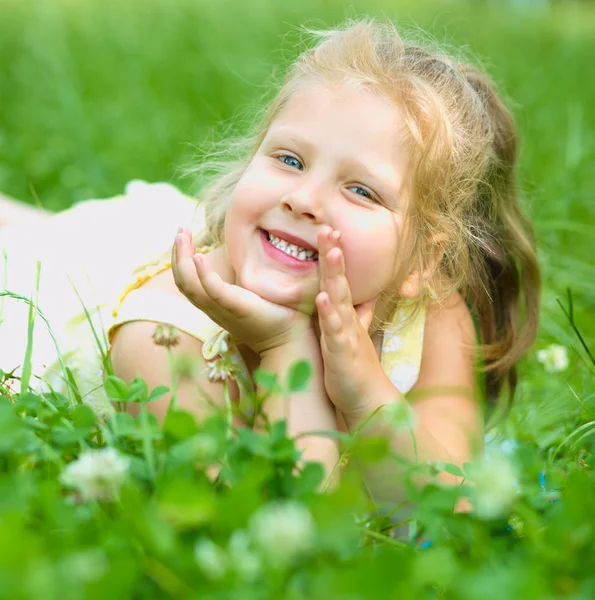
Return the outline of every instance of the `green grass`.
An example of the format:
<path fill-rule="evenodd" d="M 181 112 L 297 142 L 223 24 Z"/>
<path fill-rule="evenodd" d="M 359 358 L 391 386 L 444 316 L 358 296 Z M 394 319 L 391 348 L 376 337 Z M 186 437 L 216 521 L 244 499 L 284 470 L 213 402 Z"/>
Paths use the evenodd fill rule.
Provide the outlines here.
<path fill-rule="evenodd" d="M 543 316 L 538 348 L 553 341 L 577 348 L 578 343 L 556 302 L 569 286 L 574 292 L 577 321 L 588 341 L 594 341 L 595 327 L 590 317 L 595 306 L 595 261 L 592 250 L 595 233 L 595 80 L 592 76 L 592 58 L 595 54 L 595 6 L 561 2 L 542 9 L 517 9 L 505 2 L 390 2 L 386 0 L 280 3 L 261 0 L 209 2 L 205 0 L 0 0 L 0 191 L 56 211 L 82 199 L 117 195 L 132 178 L 173 181 L 189 193 L 197 190 L 192 180 L 182 178 L 182 168 L 197 157 L 195 148 L 211 139 L 213 126 L 222 132 L 232 120 L 239 132 L 250 122 L 250 114 L 270 93 L 270 83 L 301 45 L 296 25 L 331 26 L 348 16 L 371 15 L 391 17 L 411 32 L 420 27 L 441 43 L 463 47 L 486 66 L 512 103 L 522 135 L 521 177 L 538 236 L 544 275 Z M 571 351 L 571 368 L 561 375 L 546 375 L 532 353 L 523 365 L 524 379 L 511 421 L 515 431 L 543 440 L 559 439 L 578 405 L 593 389 L 587 366 Z"/>

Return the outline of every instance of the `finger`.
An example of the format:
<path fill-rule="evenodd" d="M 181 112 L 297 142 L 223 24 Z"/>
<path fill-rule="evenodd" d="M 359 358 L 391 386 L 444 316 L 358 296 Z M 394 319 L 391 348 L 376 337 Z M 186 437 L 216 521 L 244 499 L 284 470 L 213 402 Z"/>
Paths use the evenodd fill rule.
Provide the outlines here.
<path fill-rule="evenodd" d="M 327 262 L 326 289 L 332 302 L 338 307 L 343 306 L 352 309 L 353 306 L 349 284 L 346 277 L 345 270 L 344 256 L 341 248 L 332 248 L 327 255 Z"/>
<path fill-rule="evenodd" d="M 333 232 L 332 228 L 328 226 L 324 226 L 321 230 L 318 235 L 319 270 L 320 286 L 321 291 L 326 291 L 327 263 L 327 254 L 332 247 L 330 240 L 330 236 Z"/>
<path fill-rule="evenodd" d="M 193 254 L 196 253 L 196 247 L 193 240 L 193 235 L 190 229 L 182 227 L 180 227 L 178 231 L 182 233 L 187 236 L 190 246 L 191 250 Z"/>
<path fill-rule="evenodd" d="M 178 257 L 194 253 L 192 252 L 194 246 L 191 233 L 189 230 L 179 226 L 174 242 L 172 253 L 174 250 L 177 257 Z"/>
<path fill-rule="evenodd" d="M 345 323 L 352 323 L 356 320 L 357 316 L 354 312 L 350 288 L 346 276 L 344 257 L 342 250 L 341 237 L 340 231 L 327 228 L 322 232 L 321 244 L 324 250 L 321 261 L 323 274 L 320 287 L 322 291 L 326 291 L 329 295 L 330 301 L 340 313 Z"/>
<path fill-rule="evenodd" d="M 201 307 L 205 299 L 205 294 L 201 283 L 197 273 L 196 267 L 192 258 L 194 255 L 192 247 L 187 235 L 182 232 L 176 236 L 172 253 L 172 270 L 175 284 L 182 293 L 196 306 Z"/>
<path fill-rule="evenodd" d="M 196 273 L 207 297 L 211 302 L 211 313 L 218 315 L 232 315 L 237 318 L 243 318 L 261 312 L 263 300 L 257 294 L 239 286 L 227 283 L 216 272 L 209 269 L 207 255 L 195 254 L 193 258 Z"/>
<path fill-rule="evenodd" d="M 178 288 L 184 293 L 188 290 L 192 290 L 197 281 L 196 270 L 192 260 L 193 253 L 191 245 L 186 234 L 181 231 L 176 236 L 172 250 L 172 271 L 174 276 L 174 280 Z"/>
<path fill-rule="evenodd" d="M 338 311 L 336 311 L 325 292 L 321 292 L 317 298 L 318 317 L 320 330 L 321 334 L 320 339 L 321 348 L 325 348 L 327 352 L 337 355 L 345 353 L 348 348 L 348 337 L 345 331 L 345 325 Z"/>
<path fill-rule="evenodd" d="M 320 286 L 321 291 L 326 291 L 328 285 L 329 269 L 330 265 L 329 260 L 329 253 L 333 248 L 340 247 L 339 242 L 341 234 L 338 230 L 333 230 L 330 226 L 325 226 L 319 234 L 319 264 Z"/>
<path fill-rule="evenodd" d="M 195 271 L 198 277 L 204 291 L 210 300 L 221 305 L 225 305 L 225 283 L 217 273 L 209 270 L 204 257 L 196 253 L 192 258 L 195 267 Z"/>
<path fill-rule="evenodd" d="M 316 303 L 318 311 L 320 330 L 322 335 L 329 339 L 334 338 L 342 334 L 344 330 L 344 325 L 343 320 L 338 312 L 331 302 L 327 292 L 321 292 L 316 299 Z"/>

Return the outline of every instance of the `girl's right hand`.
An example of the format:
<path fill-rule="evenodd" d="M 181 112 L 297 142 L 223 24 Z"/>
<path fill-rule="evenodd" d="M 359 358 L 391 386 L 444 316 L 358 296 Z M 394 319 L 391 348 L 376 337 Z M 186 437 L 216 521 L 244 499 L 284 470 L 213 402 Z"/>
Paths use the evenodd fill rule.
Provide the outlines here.
<path fill-rule="evenodd" d="M 237 342 L 244 344 L 261 356 L 274 349 L 291 343 L 306 330 L 312 328 L 311 317 L 297 310 L 273 303 L 246 289 L 224 280 L 218 272 L 216 250 L 208 254 L 197 254 L 190 232 L 186 229 L 181 229 L 176 237 L 172 253 L 172 269 L 175 282 L 178 288 L 190 302 L 201 310 L 215 322 L 230 333 Z"/>

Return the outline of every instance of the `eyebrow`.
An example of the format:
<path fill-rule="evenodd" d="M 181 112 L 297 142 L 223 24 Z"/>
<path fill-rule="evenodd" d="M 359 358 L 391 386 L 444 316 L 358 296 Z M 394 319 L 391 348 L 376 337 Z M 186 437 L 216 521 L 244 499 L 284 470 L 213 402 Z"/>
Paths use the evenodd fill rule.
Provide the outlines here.
<path fill-rule="evenodd" d="M 400 186 L 399 182 L 390 180 L 369 168 L 366 164 L 353 158 L 345 158 L 341 161 L 349 167 L 359 170 L 363 173 L 364 177 L 369 178 L 386 190 L 383 196 L 393 197 L 398 204 L 400 193 L 399 195 Z M 292 130 L 279 127 L 268 131 L 274 141 L 280 136 L 304 148 L 311 153 L 314 149 L 314 145 L 311 141 Z"/>

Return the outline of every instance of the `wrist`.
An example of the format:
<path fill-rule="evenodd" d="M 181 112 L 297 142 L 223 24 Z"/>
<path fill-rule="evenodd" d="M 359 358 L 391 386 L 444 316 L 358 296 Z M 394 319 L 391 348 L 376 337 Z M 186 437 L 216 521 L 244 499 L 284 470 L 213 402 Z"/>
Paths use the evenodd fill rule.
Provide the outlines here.
<path fill-rule="evenodd" d="M 320 355 L 320 345 L 314 331 L 310 328 L 308 328 L 294 336 L 291 340 L 282 342 L 265 349 L 257 352 L 262 362 L 267 362 L 277 360 L 285 360 L 292 357 L 296 360 L 303 358 L 309 358 Z"/>
<path fill-rule="evenodd" d="M 352 431 L 360 426 L 368 420 L 375 420 L 384 412 L 391 407 L 406 400 L 398 389 L 384 376 L 378 381 L 376 386 L 360 396 L 360 401 L 349 408 L 343 414 L 348 430 Z"/>

